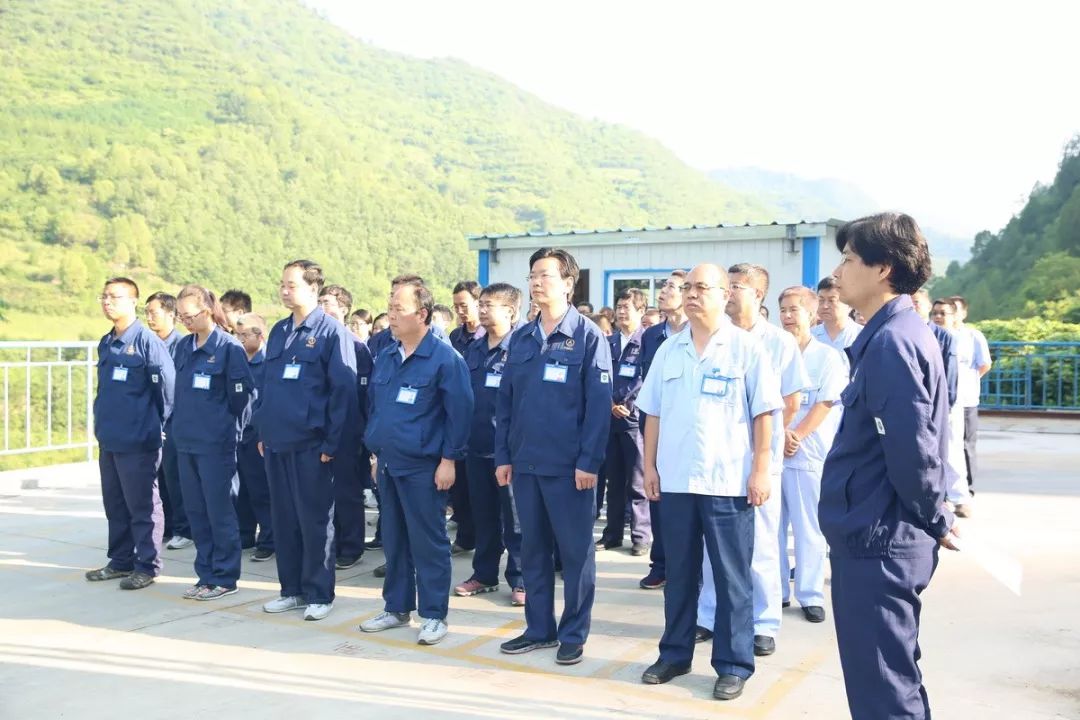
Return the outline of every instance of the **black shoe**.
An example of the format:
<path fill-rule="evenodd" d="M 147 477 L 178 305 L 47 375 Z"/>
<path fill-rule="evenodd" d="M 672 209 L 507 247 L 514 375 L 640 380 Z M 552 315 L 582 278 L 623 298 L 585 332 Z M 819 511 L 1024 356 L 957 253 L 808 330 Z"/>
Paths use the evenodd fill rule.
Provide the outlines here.
<path fill-rule="evenodd" d="M 719 676 L 714 686 L 713 697 L 719 700 L 731 700 L 737 698 L 742 694 L 745 683 L 745 679 L 734 675 L 726 675 Z"/>
<path fill-rule="evenodd" d="M 562 665 L 571 665 L 579 663 L 583 657 L 583 644 L 566 643 L 562 643 L 559 647 L 556 658 L 556 663 Z"/>
<path fill-rule="evenodd" d="M 659 660 L 643 672 L 641 680 L 644 684 L 664 684 L 679 676 L 687 674 L 691 671 L 691 664 L 682 664 L 666 663 Z"/>
<path fill-rule="evenodd" d="M 633 543 L 630 553 L 632 556 L 639 557 L 649 554 L 650 549 L 650 545 L 646 543 Z"/>
<path fill-rule="evenodd" d="M 336 569 L 341 570 L 348 569 L 358 564 L 361 560 L 361 556 L 341 556 L 336 559 L 335 566 Z"/>
<path fill-rule="evenodd" d="M 147 587 L 155 581 L 153 576 L 145 573 L 136 571 L 121 580 L 118 586 L 124 590 L 138 590 Z"/>
<path fill-rule="evenodd" d="M 256 539 L 253 537 L 249 538 L 243 538 L 241 541 L 241 550 L 251 549 L 256 546 Z"/>
<path fill-rule="evenodd" d="M 697 626 L 695 630 L 695 643 L 700 643 L 708 641 L 713 638 L 713 632 L 710 630 L 701 626 Z"/>
<path fill-rule="evenodd" d="M 826 615 L 824 608 L 819 606 L 804 606 L 802 610 L 806 620 L 812 623 L 819 623 L 824 622 Z"/>
<path fill-rule="evenodd" d="M 787 608 L 791 606 L 791 601 L 789 600 L 787 601 L 782 601 L 782 608 Z"/>
<path fill-rule="evenodd" d="M 754 635 L 754 656 L 767 656 L 775 653 L 775 639 L 771 637 L 762 635 Z"/>
<path fill-rule="evenodd" d="M 660 589 L 664 587 L 666 583 L 666 578 L 651 571 L 648 575 L 639 582 L 639 587 L 643 589 L 650 590 Z"/>
<path fill-rule="evenodd" d="M 85 573 L 85 578 L 89 581 L 93 582 L 106 581 L 115 579 L 126 578 L 132 574 L 132 570 L 117 570 L 108 565 L 101 568 L 89 571 Z"/>
<path fill-rule="evenodd" d="M 373 576 L 377 578 L 386 578 L 386 563 L 376 568 L 373 572 Z"/>
<path fill-rule="evenodd" d="M 274 557 L 274 551 L 267 549 L 260 549 L 258 548 L 251 554 L 250 559 L 255 562 L 262 562 L 267 561 Z"/>
<path fill-rule="evenodd" d="M 534 650 L 555 647 L 559 644 L 557 640 L 543 641 L 531 640 L 525 634 L 500 644 L 500 651 L 506 654 L 522 654 Z"/>
<path fill-rule="evenodd" d="M 384 548 L 381 539 L 373 540 L 365 542 L 364 546 L 366 550 L 375 550 Z"/>

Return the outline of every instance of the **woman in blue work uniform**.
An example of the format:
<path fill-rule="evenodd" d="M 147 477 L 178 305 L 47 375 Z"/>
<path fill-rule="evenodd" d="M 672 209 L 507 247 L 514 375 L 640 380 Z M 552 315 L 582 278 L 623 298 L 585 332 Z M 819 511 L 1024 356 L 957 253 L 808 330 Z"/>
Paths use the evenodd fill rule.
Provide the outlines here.
<path fill-rule="evenodd" d="M 223 329 L 226 318 L 213 292 L 196 285 L 187 285 L 180 291 L 177 301 L 178 316 L 189 332 L 178 344 L 176 354 L 176 396 L 172 426 L 184 502 L 196 548 L 195 568 L 197 583 L 182 594 L 184 598 L 207 601 L 235 593 L 241 568 L 241 546 L 237 516 L 232 504 L 233 478 L 236 473 L 237 419 L 245 409 L 252 393 L 253 383 L 243 346 Z"/>

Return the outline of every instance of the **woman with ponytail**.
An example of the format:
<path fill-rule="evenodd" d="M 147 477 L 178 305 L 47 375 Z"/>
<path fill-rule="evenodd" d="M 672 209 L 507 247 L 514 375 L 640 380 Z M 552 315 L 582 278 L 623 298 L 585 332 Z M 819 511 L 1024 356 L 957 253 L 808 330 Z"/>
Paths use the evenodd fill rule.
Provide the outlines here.
<path fill-rule="evenodd" d="M 236 592 L 241 568 L 241 545 L 237 518 L 231 499 L 233 479 L 236 473 L 237 420 L 247 405 L 254 385 L 243 346 L 226 331 L 226 318 L 220 303 L 212 292 L 198 285 L 187 285 L 180 291 L 177 301 L 178 318 L 190 333 L 179 342 L 176 350 L 177 386 L 172 426 L 184 502 L 196 548 L 195 568 L 197 583 L 183 594 L 183 598 L 204 601 L 216 599 Z"/>

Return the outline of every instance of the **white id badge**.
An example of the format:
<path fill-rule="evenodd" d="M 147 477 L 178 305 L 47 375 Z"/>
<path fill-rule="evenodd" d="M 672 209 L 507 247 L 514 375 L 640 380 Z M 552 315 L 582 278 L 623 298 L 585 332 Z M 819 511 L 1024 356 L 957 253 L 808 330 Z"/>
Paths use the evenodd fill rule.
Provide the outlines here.
<path fill-rule="evenodd" d="M 112 380 L 118 382 L 126 382 L 128 375 L 128 367 L 117 366 L 119 367 L 113 367 Z"/>
<path fill-rule="evenodd" d="M 635 377 L 636 373 L 636 366 L 632 364 L 626 363 L 621 363 L 619 369 L 619 376 L 626 378 L 631 378 Z"/>
<path fill-rule="evenodd" d="M 562 383 L 566 383 L 567 379 L 567 367 L 565 366 L 553 365 L 549 364 L 544 367 L 543 379 L 545 382 Z"/>
<path fill-rule="evenodd" d="M 801 392 L 801 405 L 805 406 L 809 405 L 809 393 L 805 392 Z"/>
<path fill-rule="evenodd" d="M 192 388 L 199 390 L 209 390 L 211 381 L 210 376 L 205 374 L 197 373 L 193 375 L 193 379 Z"/>
<path fill-rule="evenodd" d="M 300 375 L 300 364 L 296 363 L 285 364 L 284 368 L 282 378 L 286 380 L 297 380 Z"/>
<path fill-rule="evenodd" d="M 496 373 L 487 373 L 485 380 L 485 388 L 499 388 L 501 384 L 501 375 Z"/>
<path fill-rule="evenodd" d="M 701 393 L 705 395 L 710 395 L 718 397 L 726 397 L 729 389 L 730 378 L 724 377 L 711 377 L 707 376 L 702 379 Z"/>
<path fill-rule="evenodd" d="M 401 387 L 397 395 L 396 402 L 411 405 L 415 404 L 418 392 L 415 388 Z"/>

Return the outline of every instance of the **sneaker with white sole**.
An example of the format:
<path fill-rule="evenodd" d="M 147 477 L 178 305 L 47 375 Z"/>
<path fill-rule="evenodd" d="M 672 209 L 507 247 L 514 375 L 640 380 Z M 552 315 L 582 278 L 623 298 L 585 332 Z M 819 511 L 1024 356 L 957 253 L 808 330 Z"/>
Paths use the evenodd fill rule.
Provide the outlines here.
<path fill-rule="evenodd" d="M 364 632 L 372 633 L 409 625 L 411 617 L 410 613 L 397 613 L 385 611 L 378 615 L 363 622 L 359 625 L 359 629 Z"/>
<path fill-rule="evenodd" d="M 468 597 L 481 594 L 494 592 L 498 590 L 498 584 L 489 585 L 480 581 L 473 577 L 455 587 L 454 592 L 457 596 L 464 597 Z"/>
<path fill-rule="evenodd" d="M 307 606 L 302 596 L 282 596 L 263 604 L 263 610 L 268 613 L 272 614 L 285 612 L 296 609 L 302 609 Z"/>
<path fill-rule="evenodd" d="M 217 599 L 229 595 L 237 593 L 238 591 L 237 587 L 230 588 L 222 586 L 208 586 L 194 598 L 199 601 L 208 601 Z"/>
<path fill-rule="evenodd" d="M 329 603 L 327 604 L 309 604 L 305 610 L 304 616 L 304 620 L 309 621 L 317 621 L 323 619 L 328 616 L 333 607 L 333 603 Z"/>
<path fill-rule="evenodd" d="M 193 539 L 188 538 L 177 535 L 174 535 L 166 545 L 166 549 L 174 550 L 183 549 L 193 545 Z"/>
<path fill-rule="evenodd" d="M 187 590 L 182 594 L 182 598 L 187 599 L 196 599 L 197 596 L 206 589 L 213 586 L 208 585 L 196 584 Z"/>
<path fill-rule="evenodd" d="M 424 619 L 418 635 L 418 644 L 423 645 L 434 645 L 441 641 L 446 635 L 448 631 L 448 627 L 444 620 L 435 618 Z"/>

